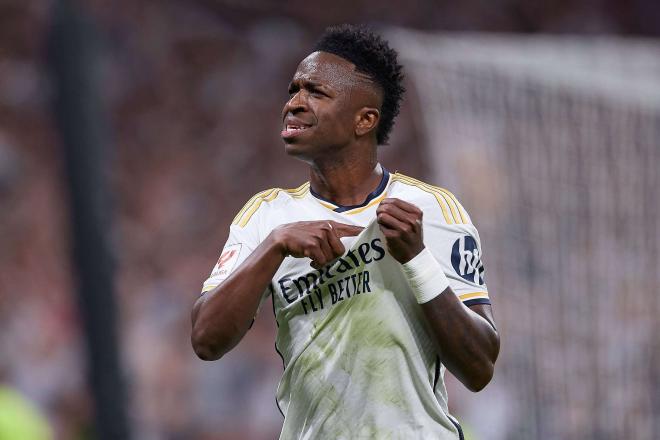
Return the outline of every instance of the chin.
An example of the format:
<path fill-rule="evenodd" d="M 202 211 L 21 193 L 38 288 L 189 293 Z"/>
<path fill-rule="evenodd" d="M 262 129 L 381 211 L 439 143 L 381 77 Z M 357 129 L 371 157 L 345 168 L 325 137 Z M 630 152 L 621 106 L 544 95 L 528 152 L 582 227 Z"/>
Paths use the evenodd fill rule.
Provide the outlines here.
<path fill-rule="evenodd" d="M 296 156 L 300 155 L 309 150 L 308 146 L 296 142 L 292 142 L 288 140 L 284 140 L 285 152 L 290 155 Z"/>
<path fill-rule="evenodd" d="M 312 159 L 311 148 L 308 146 L 296 143 L 286 142 L 285 140 L 285 150 L 286 154 L 304 162 L 309 163 Z"/>

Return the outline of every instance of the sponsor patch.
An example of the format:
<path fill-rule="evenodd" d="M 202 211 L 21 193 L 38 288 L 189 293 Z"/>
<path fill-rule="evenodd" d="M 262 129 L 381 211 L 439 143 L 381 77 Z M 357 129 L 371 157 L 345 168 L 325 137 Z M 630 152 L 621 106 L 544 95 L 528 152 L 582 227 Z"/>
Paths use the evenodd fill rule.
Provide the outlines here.
<path fill-rule="evenodd" d="M 225 247 L 214 268 L 210 277 L 222 279 L 227 278 L 234 268 L 240 254 L 242 244 L 236 244 Z"/>
<path fill-rule="evenodd" d="M 481 260 L 481 254 L 475 239 L 471 236 L 467 235 L 456 240 L 452 247 L 451 260 L 452 265 L 457 274 L 467 281 L 480 285 L 484 285 L 484 275 L 485 269 Z"/>

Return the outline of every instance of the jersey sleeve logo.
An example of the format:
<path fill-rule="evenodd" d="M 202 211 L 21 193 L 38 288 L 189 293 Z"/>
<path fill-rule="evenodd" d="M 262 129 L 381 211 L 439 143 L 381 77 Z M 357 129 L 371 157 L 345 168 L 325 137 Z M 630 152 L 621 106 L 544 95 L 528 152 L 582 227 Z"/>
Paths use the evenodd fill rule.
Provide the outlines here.
<path fill-rule="evenodd" d="M 451 260 L 452 265 L 457 274 L 467 281 L 480 285 L 484 285 L 484 275 L 485 269 L 481 260 L 481 253 L 477 245 L 476 241 L 472 236 L 466 235 L 456 240 L 452 247 Z"/>
<path fill-rule="evenodd" d="M 225 277 L 229 275 L 233 269 L 238 259 L 242 245 L 240 244 L 235 244 L 226 247 L 223 251 L 216 264 L 211 274 L 211 277 L 217 277 L 215 276 Z"/>

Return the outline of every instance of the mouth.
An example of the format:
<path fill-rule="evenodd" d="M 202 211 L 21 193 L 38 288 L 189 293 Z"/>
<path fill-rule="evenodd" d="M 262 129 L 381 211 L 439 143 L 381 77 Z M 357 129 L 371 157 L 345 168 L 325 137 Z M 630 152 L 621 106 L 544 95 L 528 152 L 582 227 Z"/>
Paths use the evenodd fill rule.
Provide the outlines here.
<path fill-rule="evenodd" d="M 289 139 L 297 136 L 303 133 L 309 129 L 312 125 L 294 124 L 286 124 L 284 128 L 281 133 L 281 137 L 285 139 Z"/>

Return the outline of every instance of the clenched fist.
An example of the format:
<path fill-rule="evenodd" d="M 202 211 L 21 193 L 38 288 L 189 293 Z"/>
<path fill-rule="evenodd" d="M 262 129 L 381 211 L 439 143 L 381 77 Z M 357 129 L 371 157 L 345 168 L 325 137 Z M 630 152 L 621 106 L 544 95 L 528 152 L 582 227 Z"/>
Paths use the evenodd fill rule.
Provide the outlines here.
<path fill-rule="evenodd" d="M 377 209 L 377 221 L 381 230 L 385 236 L 387 247 L 389 252 L 399 263 L 403 264 L 409 261 L 424 249 L 422 223 L 423 212 L 419 208 L 412 204 L 397 198 L 386 198 L 380 204 Z"/>

